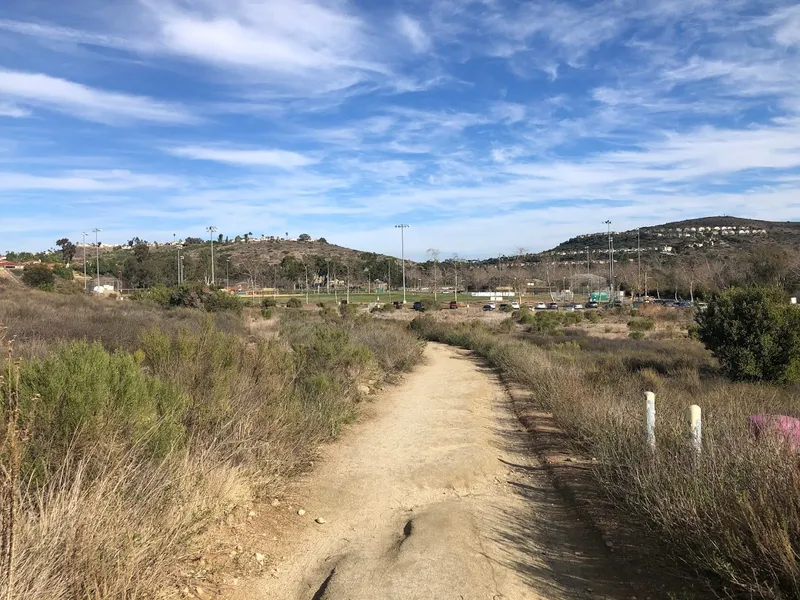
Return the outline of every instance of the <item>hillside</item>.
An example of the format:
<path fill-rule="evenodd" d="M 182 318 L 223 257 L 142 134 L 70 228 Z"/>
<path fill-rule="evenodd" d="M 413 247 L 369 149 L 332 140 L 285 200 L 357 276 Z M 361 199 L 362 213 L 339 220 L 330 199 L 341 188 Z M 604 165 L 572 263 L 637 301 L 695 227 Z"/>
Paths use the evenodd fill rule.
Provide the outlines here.
<path fill-rule="evenodd" d="M 770 245 L 779 245 L 794 249 L 800 248 L 800 222 L 772 222 L 723 216 L 687 220 L 642 228 L 623 232 L 613 232 L 614 247 L 617 255 L 636 253 L 639 244 L 643 258 L 661 254 L 710 254 L 723 256 L 740 251 L 749 251 L 755 248 Z M 587 247 L 591 255 L 606 253 L 608 248 L 608 234 L 604 232 L 575 236 L 543 254 L 552 254 L 568 261 L 572 257 L 585 259 Z"/>

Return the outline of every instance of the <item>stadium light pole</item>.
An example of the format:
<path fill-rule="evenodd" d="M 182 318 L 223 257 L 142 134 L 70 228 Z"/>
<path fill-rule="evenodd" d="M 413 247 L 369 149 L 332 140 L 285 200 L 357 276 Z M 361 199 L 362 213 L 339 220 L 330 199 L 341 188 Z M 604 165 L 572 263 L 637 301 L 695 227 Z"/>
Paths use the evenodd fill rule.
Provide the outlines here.
<path fill-rule="evenodd" d="M 608 226 L 608 243 L 609 265 L 609 279 L 610 293 L 609 302 L 612 302 L 614 298 L 612 298 L 615 293 L 614 275 L 613 254 L 613 241 L 611 229 L 611 221 L 607 219 L 604 223 Z"/>
<path fill-rule="evenodd" d="M 228 257 L 226 260 L 226 289 L 230 289 L 229 276 L 229 270 L 230 260 Z"/>
<path fill-rule="evenodd" d="M 213 241 L 213 235 L 218 229 L 214 226 L 207 226 L 206 230 L 209 234 L 211 246 L 211 284 L 214 285 L 215 283 L 214 254 Z"/>
<path fill-rule="evenodd" d="M 637 287 L 637 291 L 641 296 L 641 255 L 640 234 L 640 230 L 641 229 L 637 228 L 637 254 L 638 264 Z"/>
<path fill-rule="evenodd" d="M 308 268 L 307 264 L 304 264 L 305 274 L 305 289 L 306 303 L 308 306 L 309 302 L 309 297 L 308 276 Z"/>
<path fill-rule="evenodd" d="M 86 251 L 87 245 L 86 239 L 89 234 L 86 232 L 82 232 L 83 240 L 83 260 L 84 282 L 84 291 L 86 292 L 88 288 L 87 265 L 87 255 Z"/>
<path fill-rule="evenodd" d="M 96 241 L 96 258 L 97 280 L 97 287 L 101 286 L 100 285 L 100 278 L 99 255 L 99 239 L 98 234 L 103 230 L 95 227 L 92 231 L 95 233 Z"/>
<path fill-rule="evenodd" d="M 406 276 L 405 271 L 404 248 L 404 229 L 410 226 L 406 224 L 395 225 L 395 228 L 399 228 L 401 232 L 401 250 L 402 272 L 403 296 L 403 304 L 407 303 L 406 302 Z"/>

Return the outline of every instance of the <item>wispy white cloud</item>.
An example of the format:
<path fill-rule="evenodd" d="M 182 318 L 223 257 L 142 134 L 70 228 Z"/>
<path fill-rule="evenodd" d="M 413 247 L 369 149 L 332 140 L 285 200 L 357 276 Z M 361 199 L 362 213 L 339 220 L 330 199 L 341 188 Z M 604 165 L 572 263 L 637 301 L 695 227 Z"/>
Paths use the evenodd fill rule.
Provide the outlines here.
<path fill-rule="evenodd" d="M 400 32 L 408 41 L 415 52 L 421 53 L 430 50 L 432 46 L 432 41 L 429 35 L 423 29 L 419 22 L 406 14 L 400 14 L 397 19 L 397 25 Z"/>
<path fill-rule="evenodd" d="M 0 102 L 0 117 L 22 118 L 30 116 L 31 112 L 12 103 Z"/>
<path fill-rule="evenodd" d="M 21 191 L 34 190 L 45 190 L 69 192 L 104 192 L 130 190 L 149 188 L 177 188 L 182 184 L 181 180 L 173 176 L 161 175 L 138 174 L 125 170 L 93 171 L 86 170 L 52 175 L 34 175 L 26 173 L 12 172 L 0 172 L 0 189 Z"/>
<path fill-rule="evenodd" d="M 25 106 L 44 108 L 64 113 L 90 121 L 111 124 L 142 122 L 187 124 L 197 120 L 188 109 L 177 104 L 165 102 L 142 96 L 102 90 L 71 81 L 43 74 L 6 70 L 0 70 L 0 100 L 7 98 Z"/>
<path fill-rule="evenodd" d="M 242 166 L 275 167 L 285 169 L 291 169 L 306 166 L 318 162 L 314 159 L 296 152 L 272 149 L 243 149 L 206 146 L 190 146 L 171 147 L 167 150 L 173 155 L 190 159 L 210 161 Z"/>

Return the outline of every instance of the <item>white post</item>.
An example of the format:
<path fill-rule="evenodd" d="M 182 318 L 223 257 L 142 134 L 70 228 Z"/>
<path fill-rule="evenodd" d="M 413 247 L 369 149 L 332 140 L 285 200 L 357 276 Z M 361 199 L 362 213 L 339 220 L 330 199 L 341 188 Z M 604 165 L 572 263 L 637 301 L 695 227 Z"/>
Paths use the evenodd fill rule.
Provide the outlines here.
<path fill-rule="evenodd" d="M 645 392 L 646 400 L 646 433 L 647 443 L 651 451 L 655 451 L 656 444 L 655 429 L 655 394 L 652 392 Z"/>
<path fill-rule="evenodd" d="M 701 408 L 696 405 L 690 405 L 690 436 L 695 452 L 699 455 L 702 450 L 702 429 Z"/>

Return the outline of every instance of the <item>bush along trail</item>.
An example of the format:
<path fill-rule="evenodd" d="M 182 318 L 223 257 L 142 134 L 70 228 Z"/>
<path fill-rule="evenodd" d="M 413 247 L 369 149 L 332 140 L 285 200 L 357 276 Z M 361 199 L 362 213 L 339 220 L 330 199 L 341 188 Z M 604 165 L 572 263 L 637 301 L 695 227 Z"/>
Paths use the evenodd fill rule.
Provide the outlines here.
<path fill-rule="evenodd" d="M 783 384 L 797 373 L 793 359 L 782 353 L 800 339 L 797 308 L 785 309 L 786 300 L 772 289 L 727 291 L 700 319 L 694 334 L 708 341 L 714 356 L 694 339 L 603 339 L 586 335 L 571 335 L 566 342 L 561 328 L 546 326 L 526 315 L 490 329 L 478 323 L 449 324 L 430 316 L 417 317 L 409 327 L 426 339 L 473 350 L 501 372 L 507 380 L 529 391 L 539 409 L 550 412 L 578 451 L 597 460 L 590 465 L 595 480 L 619 509 L 615 519 L 651 531 L 674 558 L 706 581 L 713 594 L 782 599 L 800 597 L 800 514 L 797 499 L 800 495 L 800 473 L 794 448 L 779 438 L 754 439 L 747 430 L 751 414 L 800 415 L 793 388 Z M 699 456 L 688 440 L 688 406 L 703 405 L 703 451 Z M 645 391 L 653 391 L 657 396 L 656 449 L 652 453 L 644 433 Z M 633 331 L 644 332 L 652 328 L 635 315 Z M 752 342 L 737 350 L 736 344 L 748 338 Z M 758 338 L 753 328 L 760 329 L 767 338 Z"/>
<path fill-rule="evenodd" d="M 239 316 L 222 317 L 184 308 L 165 309 L 154 306 L 32 292 L 0 297 L 0 315 L 7 339 L 16 338 L 24 359 L 6 359 L 0 420 L 18 422 L 19 481 L 11 492 L 19 507 L 12 521 L 3 516 L 2 529 L 16 532 L 16 547 L 9 559 L 13 568 L 0 572 L 0 597 L 30 600 L 155 598 L 180 582 L 179 567 L 198 552 L 212 527 L 238 508 L 281 489 L 285 479 L 306 465 L 320 443 L 333 438 L 359 414 L 364 382 L 378 383 L 412 367 L 422 358 L 422 342 L 403 329 L 350 314 L 304 317 L 289 310 L 278 336 L 269 340 L 248 336 Z M 17 316 L 41 313 L 44 324 L 54 306 L 66 306 L 87 320 L 48 328 Z M 1 433 L 3 468 L 8 467 L 8 432 Z M 7 378 L 19 369 L 19 381 L 11 393 Z M 19 398 L 19 416 L 14 418 L 12 398 Z M 13 571 L 13 589 L 7 589 Z M 256 312 L 245 318 L 261 319 Z"/>

